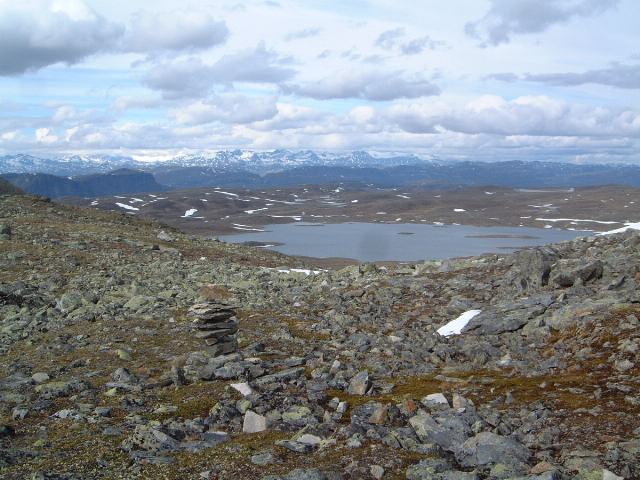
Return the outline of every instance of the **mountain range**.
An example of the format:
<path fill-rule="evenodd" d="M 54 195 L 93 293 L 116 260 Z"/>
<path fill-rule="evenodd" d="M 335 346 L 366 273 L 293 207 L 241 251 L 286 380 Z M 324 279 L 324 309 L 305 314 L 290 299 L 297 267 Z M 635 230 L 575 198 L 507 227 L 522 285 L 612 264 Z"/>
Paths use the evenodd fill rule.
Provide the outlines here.
<path fill-rule="evenodd" d="M 7 180 L 27 192 L 54 197 L 67 196 L 91 196 L 205 187 L 274 188 L 308 185 L 350 184 L 359 186 L 421 188 L 447 188 L 463 186 L 497 186 L 515 188 L 579 187 L 616 184 L 640 187 L 640 167 L 631 165 L 570 164 L 566 163 L 513 161 L 492 163 L 475 161 L 447 162 L 405 154 L 385 155 L 362 151 L 340 154 L 305 151 L 296 152 L 285 150 L 258 152 L 235 150 L 203 155 L 183 155 L 160 161 L 144 161 L 122 156 L 70 156 L 58 158 L 44 158 L 21 154 L 0 156 L 0 173 Z"/>
<path fill-rule="evenodd" d="M 218 173 L 245 171 L 261 175 L 302 166 L 374 167 L 381 168 L 402 165 L 416 165 L 431 161 L 411 154 L 382 154 L 374 152 L 357 151 L 346 153 L 315 152 L 310 150 L 294 151 L 280 149 L 271 151 L 251 151 L 243 150 L 221 151 L 210 153 L 184 154 L 161 160 L 141 160 L 134 157 L 107 155 L 71 155 L 56 157 L 38 157 L 26 154 L 17 154 L 0 156 L 0 173 L 45 173 L 62 176 L 71 176 L 110 172 L 115 169 L 126 168 L 147 171 L 160 171 L 181 168 L 203 168 Z"/>

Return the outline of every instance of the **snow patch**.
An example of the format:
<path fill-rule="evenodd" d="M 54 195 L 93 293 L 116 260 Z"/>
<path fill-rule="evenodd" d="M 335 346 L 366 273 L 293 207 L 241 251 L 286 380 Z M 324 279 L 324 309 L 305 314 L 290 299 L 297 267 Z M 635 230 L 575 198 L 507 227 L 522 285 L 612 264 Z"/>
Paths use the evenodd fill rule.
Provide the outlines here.
<path fill-rule="evenodd" d="M 268 208 L 264 207 L 266 208 L 262 208 L 250 210 L 245 210 L 244 212 L 248 214 L 252 214 L 261 211 L 268 210 Z"/>
<path fill-rule="evenodd" d="M 626 231 L 631 230 L 640 230 L 640 222 L 629 222 L 631 223 L 626 223 L 624 224 L 625 226 L 618 229 L 613 230 L 605 232 L 598 233 L 597 235 L 607 235 L 626 232 Z"/>
<path fill-rule="evenodd" d="M 137 211 L 140 209 L 126 204 L 116 202 L 115 204 L 119 207 L 128 210 L 133 211 Z"/>
<path fill-rule="evenodd" d="M 302 273 L 306 275 L 314 274 L 318 274 L 322 272 L 322 270 L 316 270 L 304 269 L 293 268 L 289 269 L 278 269 L 277 271 L 280 273 Z"/>
<path fill-rule="evenodd" d="M 180 218 L 188 218 L 193 216 L 198 210 L 196 209 L 190 209 L 185 212 L 185 214 Z"/>
<path fill-rule="evenodd" d="M 557 218 L 556 219 L 550 218 L 536 218 L 535 220 L 539 221 L 550 222 L 582 222 L 602 224 L 619 224 L 623 222 L 611 221 L 601 221 L 586 219 L 579 219 Z M 520 217 L 523 218 L 525 217 Z"/>
<path fill-rule="evenodd" d="M 475 317 L 481 313 L 481 310 L 470 310 L 461 314 L 460 316 L 441 327 L 437 331 L 437 333 L 442 336 L 447 336 L 456 335 L 460 334 L 463 328 Z"/>

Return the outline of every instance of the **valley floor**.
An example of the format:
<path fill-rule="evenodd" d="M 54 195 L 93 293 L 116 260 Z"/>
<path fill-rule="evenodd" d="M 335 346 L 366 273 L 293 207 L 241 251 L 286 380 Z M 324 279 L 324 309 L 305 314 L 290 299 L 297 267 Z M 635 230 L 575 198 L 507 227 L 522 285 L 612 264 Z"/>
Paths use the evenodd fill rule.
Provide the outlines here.
<path fill-rule="evenodd" d="M 602 231 L 623 227 L 625 222 L 637 222 L 640 218 L 640 188 L 609 186 L 572 189 L 547 189 L 531 190 L 496 188 L 466 188 L 442 190 L 415 189 L 409 190 L 369 188 L 364 189 L 342 185 L 330 186 L 313 186 L 290 189 L 258 190 L 208 188 L 171 191 L 154 194 L 78 199 L 62 199 L 66 202 L 158 220 L 186 231 L 203 235 L 215 235 L 256 231 L 269 224 L 300 222 L 321 223 L 366 222 L 446 224 L 459 224 L 481 226 L 516 226 Z"/>

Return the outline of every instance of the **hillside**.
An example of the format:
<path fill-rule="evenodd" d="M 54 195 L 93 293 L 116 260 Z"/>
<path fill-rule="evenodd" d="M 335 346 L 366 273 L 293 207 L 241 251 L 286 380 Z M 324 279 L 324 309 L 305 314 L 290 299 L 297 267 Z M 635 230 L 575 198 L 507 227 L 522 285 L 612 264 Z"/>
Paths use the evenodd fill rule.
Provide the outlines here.
<path fill-rule="evenodd" d="M 154 192 L 166 190 L 164 186 L 157 183 L 151 174 L 144 172 L 126 169 L 121 169 L 102 174 L 95 174 L 70 178 L 41 173 L 9 173 L 2 176 L 7 181 L 29 193 L 45 196 L 53 198 L 70 196 L 79 197 Z"/>
<path fill-rule="evenodd" d="M 20 189 L 11 183 L 4 179 L 0 177 L 0 195 L 17 195 L 25 193 Z"/>
<path fill-rule="evenodd" d="M 0 238 L 0 477 L 6 479 L 39 478 L 294 479 L 473 479 L 640 478 L 640 273 L 639 232 L 591 238 L 517 253 L 383 268 L 368 263 L 323 272 L 304 262 L 263 251 L 195 237 L 127 215 L 60 205 L 29 197 L 0 197 L 0 224 L 8 226 Z M 238 328 L 238 350 L 221 356 L 201 322 L 218 317 Z M 443 336 L 437 331 L 457 318 L 460 335 Z M 236 313 L 237 323 L 224 312 Z"/>

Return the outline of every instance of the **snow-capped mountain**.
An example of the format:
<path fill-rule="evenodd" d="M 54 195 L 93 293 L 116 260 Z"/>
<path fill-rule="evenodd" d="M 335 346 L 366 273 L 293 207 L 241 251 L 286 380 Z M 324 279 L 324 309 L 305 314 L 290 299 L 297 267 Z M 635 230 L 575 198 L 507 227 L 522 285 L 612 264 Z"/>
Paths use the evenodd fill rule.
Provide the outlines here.
<path fill-rule="evenodd" d="M 308 150 L 298 151 L 283 150 L 263 151 L 234 150 L 178 155 L 171 158 L 162 160 L 143 160 L 125 156 L 99 155 L 71 155 L 48 158 L 22 154 L 0 156 L 0 173 L 45 173 L 63 176 L 76 176 L 97 173 L 103 173 L 122 168 L 127 168 L 151 171 L 187 167 L 205 168 L 212 171 L 222 173 L 245 171 L 261 175 L 302 166 L 384 167 L 427 163 L 431 161 L 411 154 L 382 154 L 374 152 L 359 151 L 344 153 L 317 152 Z"/>

